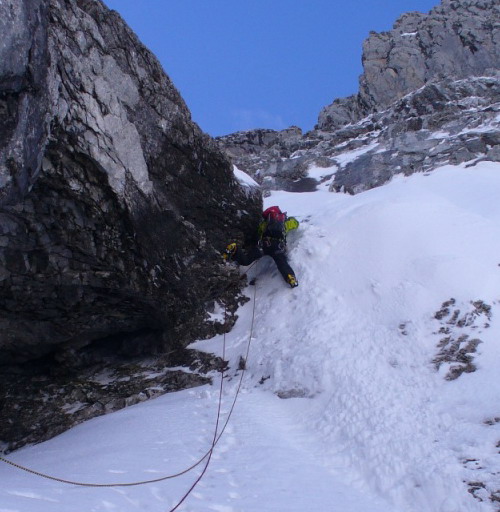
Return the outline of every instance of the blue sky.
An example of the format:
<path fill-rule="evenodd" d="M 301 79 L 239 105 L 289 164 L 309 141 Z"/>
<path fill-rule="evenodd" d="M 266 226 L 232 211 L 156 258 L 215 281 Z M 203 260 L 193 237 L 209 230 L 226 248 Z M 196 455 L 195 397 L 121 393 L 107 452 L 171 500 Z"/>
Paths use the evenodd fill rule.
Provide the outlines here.
<path fill-rule="evenodd" d="M 103 0 L 109 7 L 118 11 L 147 47 L 155 53 L 190 108 L 193 118 L 204 131 L 214 136 L 255 128 L 283 129 L 291 125 L 298 125 L 305 131 L 313 128 L 321 108 L 337 98 L 348 96 L 358 91 L 358 78 L 362 71 L 361 59 L 363 42 L 372 30 L 379 32 L 391 29 L 394 22 L 402 13 L 413 11 L 428 12 L 440 0 L 158 0 Z"/>

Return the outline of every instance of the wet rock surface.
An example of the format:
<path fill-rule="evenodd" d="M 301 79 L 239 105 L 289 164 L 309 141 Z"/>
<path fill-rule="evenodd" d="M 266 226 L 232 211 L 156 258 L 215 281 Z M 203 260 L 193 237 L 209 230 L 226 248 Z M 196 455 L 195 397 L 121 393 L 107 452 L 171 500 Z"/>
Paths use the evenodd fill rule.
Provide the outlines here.
<path fill-rule="evenodd" d="M 181 350 L 171 354 L 147 358 L 134 358 L 106 361 L 102 360 L 97 364 L 75 371 L 64 371 L 46 362 L 44 372 L 39 365 L 34 375 L 25 368 L 13 368 L 0 375 L 0 385 L 2 389 L 2 406 L 0 410 L 0 421 L 2 425 L 2 436 L 0 450 L 7 453 L 25 445 L 46 440 L 83 421 L 124 408 L 167 393 L 205 384 L 211 384 L 213 376 L 227 366 L 220 358 L 192 350 Z"/>
<path fill-rule="evenodd" d="M 236 269 L 223 266 L 221 255 L 228 241 L 253 238 L 262 207 L 260 191 L 241 187 L 234 177 L 231 164 L 214 141 L 193 124 L 188 108 L 155 57 L 138 40 L 116 12 L 110 11 L 98 0 L 6 0 L 0 3 L 0 113 L 0 239 L 0 374 L 11 376 L 0 389 L 0 405 L 4 419 L 12 410 L 9 399 L 27 389 L 34 393 L 33 404 L 24 401 L 22 409 L 35 411 L 37 385 L 28 378 L 64 373 L 70 381 L 101 363 L 104 356 L 116 359 L 157 355 L 182 350 L 189 342 L 230 329 L 240 300 L 242 282 Z M 211 321 L 208 312 L 216 302 L 226 309 L 228 318 L 223 324 Z M 44 439 L 44 421 L 41 417 L 29 436 L 19 434 L 19 439 Z M 49 396 L 56 388 L 48 376 L 45 388 Z M 94 403 L 102 402 L 107 390 L 103 388 L 102 396 L 95 392 Z M 0 440 L 8 437 L 2 420 Z M 23 377 L 12 376 L 20 368 Z"/>

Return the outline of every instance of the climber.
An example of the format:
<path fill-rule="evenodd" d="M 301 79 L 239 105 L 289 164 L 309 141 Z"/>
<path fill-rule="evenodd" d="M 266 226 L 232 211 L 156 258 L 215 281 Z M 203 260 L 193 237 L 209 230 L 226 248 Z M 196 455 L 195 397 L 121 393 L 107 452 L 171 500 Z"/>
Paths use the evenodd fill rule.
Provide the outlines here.
<path fill-rule="evenodd" d="M 239 264 L 245 266 L 249 265 L 253 262 L 265 255 L 271 256 L 275 262 L 279 271 L 287 283 L 293 288 L 299 285 L 294 272 L 288 262 L 286 255 L 286 234 L 291 230 L 295 229 L 299 226 L 299 222 L 293 217 L 287 217 L 286 212 L 283 214 L 278 206 L 273 206 L 266 209 L 262 214 L 264 220 L 259 225 L 258 230 L 259 240 L 258 244 L 245 253 L 235 242 L 228 245 L 223 256 L 225 260 L 229 259 L 235 261 Z"/>

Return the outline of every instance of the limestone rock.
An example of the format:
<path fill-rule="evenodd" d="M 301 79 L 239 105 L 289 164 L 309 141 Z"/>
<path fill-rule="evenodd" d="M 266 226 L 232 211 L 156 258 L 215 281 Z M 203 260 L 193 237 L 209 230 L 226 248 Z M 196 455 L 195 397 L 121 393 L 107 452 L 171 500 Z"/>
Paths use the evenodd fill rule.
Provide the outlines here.
<path fill-rule="evenodd" d="M 225 366 L 225 362 L 215 356 L 191 350 L 177 351 L 174 358 L 170 355 L 160 355 L 153 357 L 128 358 L 121 361 L 106 361 L 80 369 L 77 378 L 70 373 L 40 372 L 35 375 L 25 372 L 1 372 L 0 385 L 3 394 L 0 409 L 0 452 L 10 452 L 26 444 L 43 441 L 63 432 L 74 425 L 100 415 L 106 414 L 166 393 L 209 383 L 219 378 L 218 372 Z M 179 370 L 181 366 L 190 369 L 186 371 Z"/>
<path fill-rule="evenodd" d="M 396 22 L 391 31 L 380 33 L 372 32 L 364 43 L 362 60 L 364 72 L 360 78 L 360 89 L 358 95 L 350 99 L 347 109 L 344 100 L 337 100 L 319 114 L 318 130 L 331 130 L 350 122 L 356 122 L 370 113 L 383 110 L 397 100 L 430 82 L 453 78 L 460 79 L 472 76 L 490 76 L 496 73 L 500 59 L 500 4 L 495 0 L 442 0 L 441 4 L 426 14 L 415 12 L 402 15 Z"/>
<path fill-rule="evenodd" d="M 417 172 L 430 171 L 441 165 L 467 162 L 471 165 L 485 159 L 500 161 L 498 114 L 500 109 L 500 6 L 497 0 L 443 0 L 430 14 L 409 13 L 399 17 L 391 31 L 382 33 L 373 32 L 363 45 L 363 72 L 358 93 L 347 98 L 338 99 L 321 111 L 316 129 L 301 136 L 297 133 L 291 138 L 276 132 L 274 136 L 261 138 L 258 145 L 248 145 L 262 130 L 227 136 L 218 140 L 237 166 L 253 175 L 262 185 L 263 189 L 308 190 L 316 186 L 307 174 L 311 166 L 331 168 L 325 175 L 332 175 L 330 190 L 356 193 L 385 183 L 398 173 L 407 175 Z"/>
<path fill-rule="evenodd" d="M 396 174 L 410 175 L 415 172 L 428 172 L 442 165 L 469 162 L 469 166 L 482 160 L 500 161 L 500 131 L 497 120 L 500 110 L 500 79 L 495 76 L 457 80 L 447 80 L 431 83 L 397 101 L 386 111 L 369 116 L 366 120 L 352 126 L 359 129 L 365 143 L 366 152 L 339 166 L 331 185 L 331 190 L 355 193 L 384 184 Z M 367 123 L 378 128 L 367 133 L 363 128 Z"/>
<path fill-rule="evenodd" d="M 303 158 L 298 154 L 304 145 L 304 137 L 300 128 L 293 126 L 285 130 L 277 131 L 269 129 L 259 129 L 240 132 L 217 138 L 219 145 L 233 161 L 237 166 L 254 177 L 260 183 L 264 193 L 270 190 L 277 189 L 292 191 L 299 187 L 305 187 L 314 190 L 316 185 L 308 183 L 306 175 L 308 166 L 311 162 L 309 158 Z"/>
<path fill-rule="evenodd" d="M 84 348 L 112 342 L 119 352 L 134 354 L 162 351 L 214 332 L 205 320 L 207 307 L 219 298 L 235 309 L 234 295 L 240 286 L 236 273 L 221 266 L 221 252 L 230 238 L 243 239 L 252 235 L 261 210 L 260 194 L 248 195 L 234 178 L 231 165 L 214 142 L 192 122 L 188 108 L 155 57 L 142 45 L 116 12 L 110 11 L 98 0 L 5 0 L 0 3 L 0 111 L 0 276 L 0 365 L 9 365 L 48 356 L 61 361 L 84 356 Z"/>

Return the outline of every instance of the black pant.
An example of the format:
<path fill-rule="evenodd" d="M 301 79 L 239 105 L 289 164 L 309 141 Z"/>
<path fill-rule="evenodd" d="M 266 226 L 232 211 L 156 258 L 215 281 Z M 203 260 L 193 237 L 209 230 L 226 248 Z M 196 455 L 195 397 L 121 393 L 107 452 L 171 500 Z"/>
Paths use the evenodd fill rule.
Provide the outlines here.
<path fill-rule="evenodd" d="M 265 255 L 271 256 L 275 262 L 276 266 L 287 283 L 289 274 L 295 277 L 294 271 L 293 271 L 288 262 L 286 255 L 286 247 L 285 242 L 274 239 L 263 239 L 261 248 L 257 246 L 252 247 L 248 252 L 245 252 L 238 247 L 233 259 L 239 264 L 245 266 L 249 265 L 260 258 Z"/>

